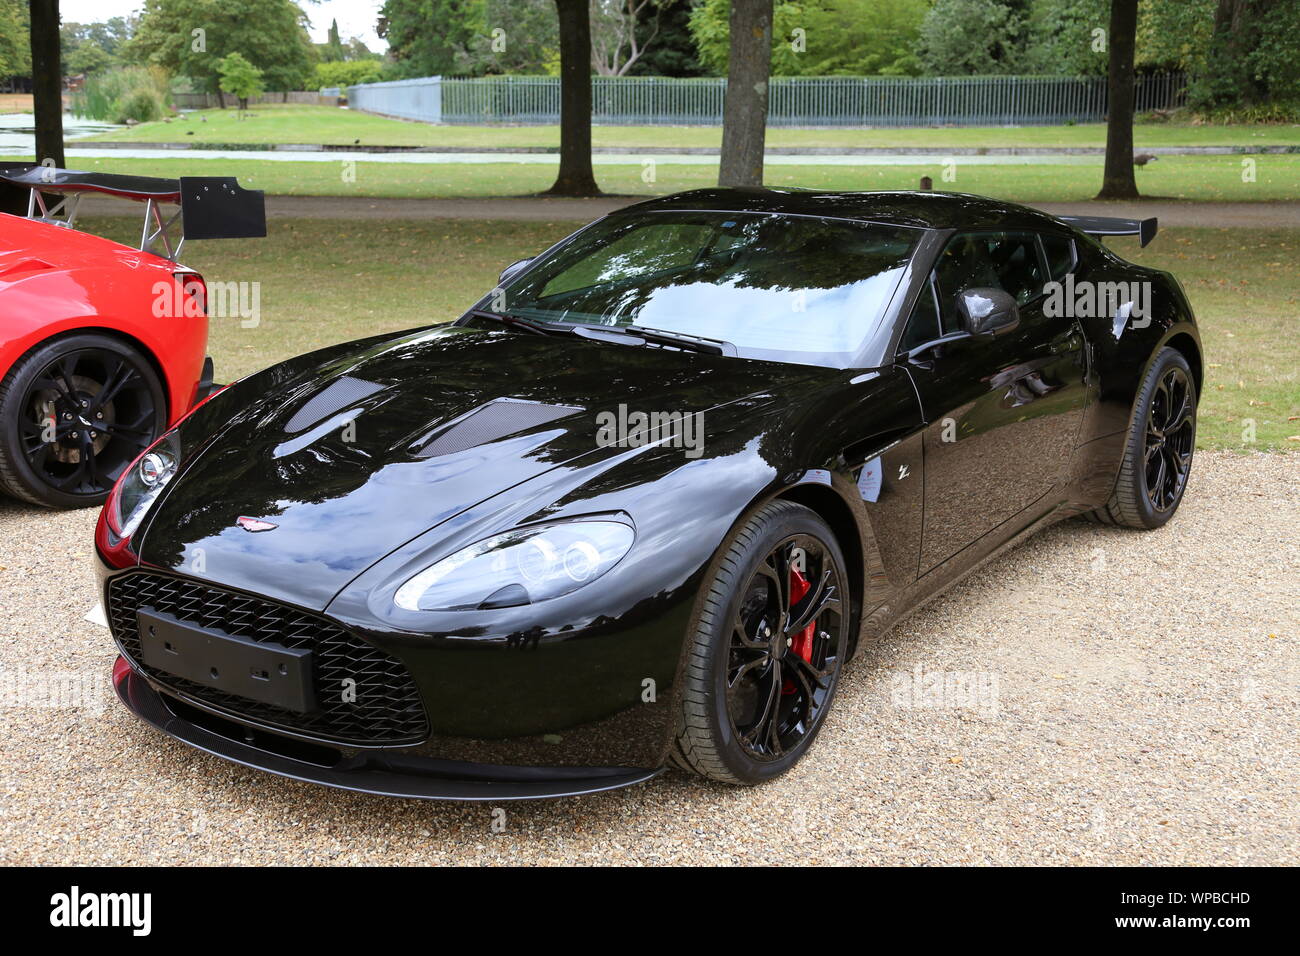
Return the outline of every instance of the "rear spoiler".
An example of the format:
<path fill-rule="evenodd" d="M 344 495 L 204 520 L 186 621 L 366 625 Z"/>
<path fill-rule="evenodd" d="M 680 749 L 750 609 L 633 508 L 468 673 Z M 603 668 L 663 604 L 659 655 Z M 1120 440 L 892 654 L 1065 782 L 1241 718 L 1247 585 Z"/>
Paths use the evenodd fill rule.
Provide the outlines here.
<path fill-rule="evenodd" d="M 1059 216 L 1060 220 L 1091 236 L 1099 238 L 1107 236 L 1139 236 L 1140 247 L 1145 247 L 1155 238 L 1158 228 L 1158 221 L 1155 217 L 1142 220 L 1087 216 Z"/>
<path fill-rule="evenodd" d="M 185 239 L 256 238 L 266 236 L 264 192 L 241 188 L 234 177 L 184 177 L 172 179 L 76 171 L 26 163 L 0 168 L 0 183 L 27 191 L 26 216 L 71 228 L 75 222 L 79 198 L 89 191 L 146 203 L 140 249 L 177 259 Z M 160 205 L 176 204 L 180 208 L 164 218 Z M 46 193 L 62 195 L 62 199 L 52 206 L 46 204 Z"/>

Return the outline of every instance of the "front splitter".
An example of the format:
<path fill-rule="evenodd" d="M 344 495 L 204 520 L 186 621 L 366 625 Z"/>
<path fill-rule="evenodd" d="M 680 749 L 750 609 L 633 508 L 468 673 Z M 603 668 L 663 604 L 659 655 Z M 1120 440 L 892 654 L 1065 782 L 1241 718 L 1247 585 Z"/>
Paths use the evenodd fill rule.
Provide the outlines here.
<path fill-rule="evenodd" d="M 621 768 L 515 767 L 480 764 L 366 750 L 330 766 L 305 761 L 236 740 L 203 727 L 174 713 L 161 693 L 120 657 L 114 673 L 115 690 L 126 707 L 142 720 L 187 745 L 230 761 L 290 779 L 346 790 L 386 796 L 451 801 L 497 801 L 562 798 L 602 792 L 645 782 L 660 774 L 663 769 Z M 241 726 L 229 721 L 232 730 Z"/>

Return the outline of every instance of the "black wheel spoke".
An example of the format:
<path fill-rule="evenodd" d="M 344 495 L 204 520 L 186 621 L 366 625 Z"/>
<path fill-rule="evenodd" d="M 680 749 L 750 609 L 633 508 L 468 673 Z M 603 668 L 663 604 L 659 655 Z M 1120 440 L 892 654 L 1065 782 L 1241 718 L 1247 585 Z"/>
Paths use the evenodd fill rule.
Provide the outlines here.
<path fill-rule="evenodd" d="M 755 747 L 766 747 L 771 733 L 770 725 L 774 723 L 779 703 L 781 679 L 779 665 L 774 665 L 762 706 L 749 732 L 744 735 Z"/>
<path fill-rule="evenodd" d="M 800 603 L 799 611 L 787 628 L 787 633 L 799 633 L 803 631 L 832 604 L 838 609 L 839 602 L 835 587 L 830 582 L 833 572 L 827 569 L 821 576 L 814 587 Z"/>
<path fill-rule="evenodd" d="M 154 440 L 162 424 L 155 399 L 156 391 L 140 361 L 114 349 L 86 347 L 55 356 L 31 379 L 20 406 L 28 411 L 19 418 L 20 452 L 31 471 L 49 489 L 71 495 L 92 497 L 104 494 L 127 463 Z"/>
<path fill-rule="evenodd" d="M 820 670 L 810 662 L 797 655 L 793 655 L 785 659 L 790 663 L 794 665 L 793 672 L 803 679 L 811 679 L 818 689 L 824 690 L 829 688 L 828 680 L 831 674 L 831 670 Z"/>
<path fill-rule="evenodd" d="M 752 671 L 765 667 L 768 662 L 763 658 L 756 658 L 741 665 L 728 680 L 728 684 L 730 688 L 734 688 L 738 685 L 742 678 Z"/>
<path fill-rule="evenodd" d="M 98 394 L 91 400 L 90 407 L 91 412 L 101 408 L 114 400 L 119 393 L 128 385 L 140 381 L 138 372 L 124 362 L 120 362 L 117 368 L 109 374 L 108 378 Z"/>
<path fill-rule="evenodd" d="M 825 544 L 810 534 L 795 534 L 776 544 L 755 566 L 737 599 L 731 622 L 725 689 L 728 715 L 738 744 L 750 757 L 764 762 L 782 759 L 814 732 L 833 693 L 836 673 L 848 633 L 842 603 L 842 571 Z M 815 626 L 809 643 L 803 636 Z"/>

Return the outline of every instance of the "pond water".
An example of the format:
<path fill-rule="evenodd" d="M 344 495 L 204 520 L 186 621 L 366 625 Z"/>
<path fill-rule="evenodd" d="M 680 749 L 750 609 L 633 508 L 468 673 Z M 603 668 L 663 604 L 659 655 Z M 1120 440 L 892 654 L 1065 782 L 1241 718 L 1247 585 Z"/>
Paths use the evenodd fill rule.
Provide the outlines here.
<path fill-rule="evenodd" d="M 32 155 L 34 148 L 34 118 L 32 113 L 19 113 L 15 114 L 0 114 L 0 154 L 21 155 Z M 113 124 L 65 114 L 63 118 L 65 141 L 119 128 Z"/>

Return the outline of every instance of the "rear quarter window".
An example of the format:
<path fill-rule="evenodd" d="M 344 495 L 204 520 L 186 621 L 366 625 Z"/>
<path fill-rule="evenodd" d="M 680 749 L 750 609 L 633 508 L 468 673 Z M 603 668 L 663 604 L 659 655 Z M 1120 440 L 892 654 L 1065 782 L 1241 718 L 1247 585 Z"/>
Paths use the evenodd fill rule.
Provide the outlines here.
<path fill-rule="evenodd" d="M 1077 262 L 1077 254 L 1073 240 L 1064 236 L 1044 234 L 1040 237 L 1045 251 L 1050 279 L 1056 281 L 1062 280 L 1064 276 L 1072 271 Z"/>

